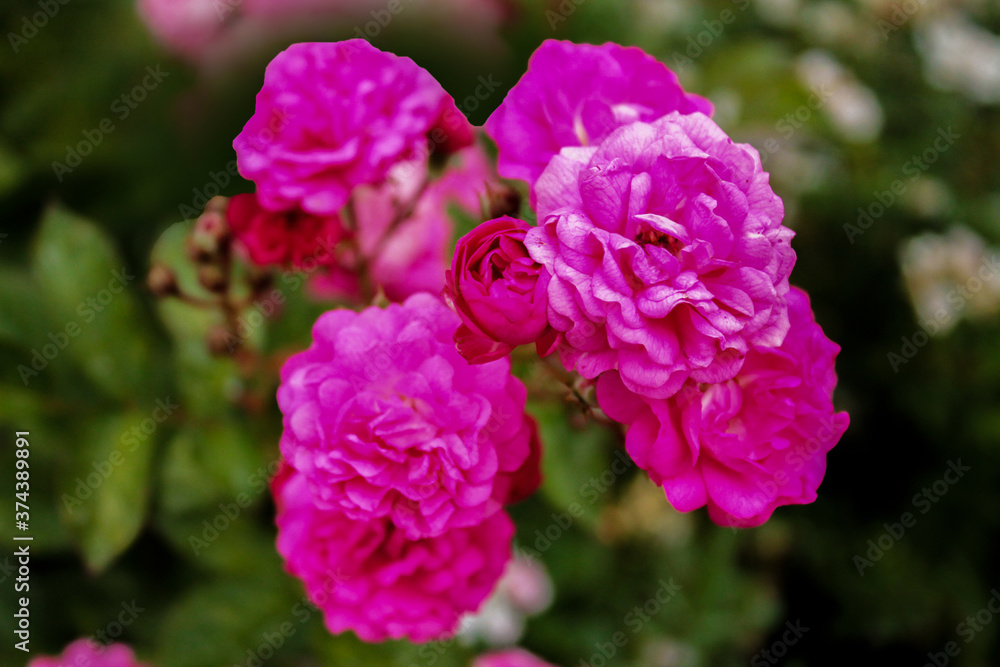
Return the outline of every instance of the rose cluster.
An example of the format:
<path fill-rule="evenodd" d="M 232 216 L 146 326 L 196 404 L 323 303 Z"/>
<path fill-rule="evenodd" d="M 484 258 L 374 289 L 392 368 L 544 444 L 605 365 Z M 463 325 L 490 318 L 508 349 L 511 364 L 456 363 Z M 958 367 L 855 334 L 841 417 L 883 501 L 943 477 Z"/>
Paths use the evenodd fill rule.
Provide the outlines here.
<path fill-rule="evenodd" d="M 711 519 L 727 525 L 752 526 L 764 522 L 778 505 L 812 502 L 824 474 L 826 454 L 847 428 L 848 416 L 833 410 L 834 358 L 839 350 L 815 323 L 807 295 L 788 284 L 795 257 L 780 198 L 773 191 L 755 148 L 733 142 L 712 120 L 709 102 L 683 91 L 674 73 L 634 47 L 579 45 L 549 40 L 534 53 L 527 72 L 485 124 L 498 146 L 500 175 L 528 182 L 538 225 L 506 217 L 484 223 L 459 240 L 445 290 L 463 322 L 455 337 L 457 347 L 473 364 L 500 358 L 518 345 L 534 342 L 541 357 L 555 352 L 565 367 L 596 383 L 598 402 L 608 416 L 627 426 L 626 449 L 680 511 L 708 506 Z"/>
<path fill-rule="evenodd" d="M 285 362 L 276 399 L 283 414 L 282 470 L 272 484 L 277 507 L 278 547 L 289 572 L 301 579 L 332 632 L 352 630 L 365 641 L 401 638 L 424 642 L 454 632 L 461 616 L 480 607 L 509 562 L 514 527 L 504 507 L 531 494 L 539 484 L 541 450 L 535 422 L 525 413 L 527 390 L 511 373 L 510 352 L 532 342 L 541 357 L 553 355 L 592 386 L 603 413 L 624 426 L 626 450 L 681 512 L 706 506 L 713 521 L 731 526 L 759 526 L 781 505 L 812 502 L 824 474 L 827 454 L 847 428 L 848 417 L 833 408 L 837 347 L 814 320 L 808 296 L 788 283 L 795 259 L 782 205 L 753 147 L 733 142 L 711 119 L 711 103 L 682 89 L 675 74 L 639 49 L 546 41 L 484 128 L 497 145 L 500 176 L 526 182 L 537 225 L 499 213 L 460 238 L 445 272 L 452 232 L 446 211 L 452 205 L 474 212 L 493 178 L 491 164 L 473 142 L 473 130 L 438 83 L 413 62 L 355 41 L 294 45 L 269 64 L 254 115 L 234 142 L 241 173 L 256 184 L 256 193 L 233 198 L 226 210 L 235 239 L 250 262 L 304 268 L 322 247 L 324 266 L 311 285 L 318 295 L 356 297 L 373 285 L 394 304 L 328 311 L 314 324 L 312 345 Z"/>

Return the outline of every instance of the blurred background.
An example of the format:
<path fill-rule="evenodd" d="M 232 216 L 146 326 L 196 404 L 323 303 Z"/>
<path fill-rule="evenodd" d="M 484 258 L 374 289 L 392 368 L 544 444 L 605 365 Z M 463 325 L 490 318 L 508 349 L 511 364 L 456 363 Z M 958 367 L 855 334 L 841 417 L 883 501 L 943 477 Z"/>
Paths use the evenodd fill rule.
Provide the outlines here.
<path fill-rule="evenodd" d="M 999 620 L 987 605 L 1000 597 L 1000 263 L 995 250 L 1000 243 L 1000 3 L 986 0 L 727 0 L 696 2 L 689 0 L 219 0 L 134 3 L 126 0 L 4 0 L 0 16 L 0 364 L 3 476 L 14 476 L 14 430 L 31 430 L 32 654 L 56 653 L 77 636 L 129 642 L 143 660 L 160 667 L 363 665 L 465 665 L 485 647 L 519 643 L 556 665 L 818 665 L 850 663 L 1000 665 Z M 546 38 L 639 45 L 677 71 L 685 87 L 714 101 L 717 121 L 734 139 L 755 145 L 785 206 L 799 259 L 791 281 L 806 288 L 827 335 L 842 346 L 836 404 L 851 413 L 851 428 L 833 452 L 816 504 L 779 509 L 766 526 L 738 531 L 711 525 L 703 511 L 679 515 L 641 472 L 612 473 L 616 445 L 605 430 L 580 427 L 559 405 L 529 406 L 543 424 L 546 482 L 536 497 L 514 508 L 520 556 L 495 597 L 452 643 L 363 645 L 352 635 L 330 637 L 274 551 L 273 507 L 263 482 L 275 471 L 280 423 L 272 378 L 258 379 L 205 351 L 203 321 L 172 303 L 157 303 L 143 285 L 151 263 L 181 256 L 185 220 L 198 216 L 209 197 L 251 191 L 236 174 L 231 142 L 251 114 L 266 63 L 290 42 L 358 37 L 414 59 L 438 78 L 474 123 L 481 124 L 523 72 L 530 53 Z M 311 323 L 322 309 L 297 290 L 279 320 L 253 331 L 267 349 L 304 348 Z M 0 616 L 6 629 L 15 610 L 13 545 L 0 550 Z M 13 482 L 3 479 L 1 523 L 6 541 L 13 532 Z M 5 631 L 0 663 L 19 667 L 28 661 Z M 666 604 L 646 604 L 670 581 L 682 587 Z M 626 645 L 606 648 L 619 630 Z"/>

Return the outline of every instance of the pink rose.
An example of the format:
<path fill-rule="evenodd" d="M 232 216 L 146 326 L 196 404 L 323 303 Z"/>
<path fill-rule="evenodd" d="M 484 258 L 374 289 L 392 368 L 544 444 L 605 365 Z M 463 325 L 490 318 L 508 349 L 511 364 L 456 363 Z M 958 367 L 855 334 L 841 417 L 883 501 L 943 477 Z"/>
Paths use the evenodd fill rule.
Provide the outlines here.
<path fill-rule="evenodd" d="M 212 0 L 138 0 L 137 7 L 140 17 L 157 39 L 166 45 L 173 51 L 190 60 L 197 60 L 209 52 L 214 42 L 221 38 L 226 27 L 226 22 L 222 20 L 219 14 L 219 6 Z"/>
<path fill-rule="evenodd" d="M 454 225 L 449 212 L 452 207 L 468 215 L 478 215 L 480 206 L 480 198 L 486 194 L 487 184 L 495 181 L 496 177 L 483 150 L 475 145 L 452 155 L 442 175 L 432 181 L 426 161 L 400 162 L 390 170 L 385 182 L 377 186 L 360 186 L 352 192 L 351 206 L 356 234 L 358 257 L 373 286 L 380 287 L 391 301 L 400 301 L 417 292 L 440 293 L 443 288 Z M 309 286 L 319 298 L 333 298 L 355 295 L 358 283 L 345 282 L 339 272 L 325 270 L 315 275 Z"/>
<path fill-rule="evenodd" d="M 262 206 L 272 210 L 285 210 L 297 207 L 317 215 L 335 214 L 345 205 L 355 186 L 382 183 L 393 164 L 426 155 L 430 132 L 441 125 L 445 117 L 454 119 L 454 102 L 431 75 L 408 58 L 380 51 L 364 40 L 354 39 L 335 43 L 298 43 L 277 55 L 267 67 L 263 86 L 257 97 L 255 112 L 234 142 L 240 173 L 257 184 L 257 193 Z M 462 125 L 463 141 L 472 136 Z"/>
<path fill-rule="evenodd" d="M 414 642 L 425 642 L 452 634 L 464 614 L 476 611 L 494 588 L 510 558 L 514 526 L 504 511 L 497 512 L 477 524 L 451 529 L 434 538 L 410 539 L 387 518 L 353 520 L 340 511 L 317 507 L 306 476 L 286 465 L 271 484 L 277 507 L 278 548 L 289 572 L 303 581 L 308 596 L 323 612 L 327 628 L 335 634 L 352 629 L 362 640 L 370 642 L 406 638 Z"/>
<path fill-rule="evenodd" d="M 471 667 L 553 667 L 551 664 L 544 661 L 534 655 L 523 649 L 517 648 L 511 648 L 481 655 L 474 660 Z"/>
<path fill-rule="evenodd" d="M 550 161 L 562 148 L 598 145 L 617 128 L 634 121 L 651 122 L 671 112 L 712 114 L 711 102 L 682 90 L 676 75 L 664 65 L 637 48 L 610 43 L 599 46 L 546 39 L 532 56 L 526 72 L 486 122 L 485 129 L 497 144 L 499 152 L 499 171 L 502 176 L 527 181 L 535 193 L 535 183 Z"/>
<path fill-rule="evenodd" d="M 599 146 L 567 148 L 554 158 L 537 183 L 539 225 L 529 231 L 524 242 L 531 256 L 553 275 L 548 285 L 548 321 L 563 337 L 557 349 L 564 364 L 589 379 L 616 369 L 629 390 L 662 399 L 678 391 L 686 379 L 714 384 L 734 377 L 750 345 L 778 346 L 788 328 L 785 298 L 795 255 L 789 244 L 794 233 L 782 224 L 783 204 L 770 187 L 756 150 L 748 145 L 735 143 L 705 115 L 672 113 L 653 123 L 636 122 L 614 131 Z"/>
<path fill-rule="evenodd" d="M 447 275 L 446 295 L 463 322 L 455 334 L 455 340 L 460 352 L 472 363 L 481 363 L 505 356 L 516 346 L 531 343 L 539 339 L 548 327 L 546 312 L 547 304 L 546 291 L 550 276 L 543 266 L 530 257 L 524 243 L 525 236 L 530 227 L 526 222 L 506 216 L 482 223 L 458 241 L 451 268 Z"/>
<path fill-rule="evenodd" d="M 827 452 L 837 443 L 849 424 L 848 413 L 834 411 L 832 396 L 837 380 L 833 364 L 840 347 L 827 339 L 814 319 L 806 293 L 795 287 L 788 293 L 788 309 L 791 326 L 780 348 L 751 348 L 739 374 L 732 380 L 706 386 L 690 381 L 678 394 L 664 401 L 629 392 L 617 374 L 611 371 L 598 378 L 597 399 L 608 416 L 627 425 L 626 447 L 631 457 L 662 487 L 674 508 L 686 512 L 707 505 L 711 519 L 721 525 L 745 527 L 763 524 L 779 505 L 812 503 L 825 472 Z"/>
<path fill-rule="evenodd" d="M 285 362 L 277 398 L 284 417 L 281 453 L 307 479 L 318 506 L 360 521 L 390 520 L 411 539 L 438 536 L 453 528 L 477 525 L 530 484 L 533 423 L 525 416 L 526 389 L 510 372 L 510 362 L 504 359 L 472 367 L 456 350 L 452 339 L 460 319 L 436 297 L 420 293 L 386 309 L 371 307 L 359 313 L 347 310 L 327 311 L 314 325 L 312 346 Z"/>
<path fill-rule="evenodd" d="M 96 643 L 89 639 L 78 639 L 67 646 L 61 655 L 56 657 L 48 657 L 44 656 L 35 658 L 28 663 L 28 667 L 148 667 L 145 663 L 141 663 L 136 659 L 132 649 L 123 644 L 112 644 L 105 646 Z"/>

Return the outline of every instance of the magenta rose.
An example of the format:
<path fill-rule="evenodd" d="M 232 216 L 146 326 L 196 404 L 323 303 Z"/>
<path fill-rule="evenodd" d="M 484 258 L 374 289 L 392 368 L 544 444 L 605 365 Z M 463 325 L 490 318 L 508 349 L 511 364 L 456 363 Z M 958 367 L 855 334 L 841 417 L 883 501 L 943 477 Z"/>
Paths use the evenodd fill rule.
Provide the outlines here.
<path fill-rule="evenodd" d="M 679 393 L 668 399 L 653 399 L 629 392 L 616 372 L 602 374 L 596 386 L 599 404 L 611 419 L 627 424 L 626 448 L 631 456 L 665 492 L 674 508 L 686 512 L 707 505 L 710 518 L 720 525 L 746 527 L 759 525 L 767 520 L 779 505 L 812 503 L 826 470 L 826 453 L 838 442 L 850 422 L 847 413 L 834 411 L 832 396 L 837 380 L 833 364 L 840 347 L 828 339 L 814 319 L 806 293 L 795 287 L 788 294 L 790 328 L 780 348 L 751 348 L 739 374 L 732 380 L 704 386 L 690 380 Z"/>
<path fill-rule="evenodd" d="M 609 43 L 599 46 L 546 39 L 532 56 L 526 72 L 486 122 L 485 129 L 497 144 L 499 172 L 502 176 L 527 181 L 532 187 L 553 157 L 566 147 L 596 146 L 617 128 L 634 121 L 651 122 L 671 112 L 712 114 L 711 102 L 682 90 L 676 75 L 664 65 L 638 48 Z"/>
<path fill-rule="evenodd" d="M 479 524 L 520 493 L 531 472 L 533 422 L 525 415 L 526 389 L 511 373 L 507 358 L 472 366 L 457 351 L 452 339 L 460 320 L 439 298 L 420 293 L 385 309 L 371 307 L 359 313 L 348 310 L 327 311 L 313 327 L 313 345 L 285 362 L 277 398 L 285 420 L 280 446 L 285 459 L 307 479 L 318 506 L 360 521 L 389 520 L 411 539 L 438 536 L 451 529 Z"/>
<path fill-rule="evenodd" d="M 477 524 L 450 529 L 434 538 L 411 539 L 387 518 L 353 520 L 341 511 L 317 507 L 306 476 L 286 464 L 271 484 L 277 507 L 277 547 L 289 572 L 303 581 L 308 597 L 322 610 L 327 627 L 333 634 L 352 630 L 363 640 L 371 642 L 405 638 L 415 642 L 425 642 L 452 634 L 463 615 L 477 610 L 498 582 L 510 557 L 514 526 L 504 510 L 495 513 Z"/>
<path fill-rule="evenodd" d="M 261 206 L 276 211 L 298 207 L 316 215 L 335 214 L 346 204 L 352 190 L 358 185 L 382 183 L 393 164 L 426 155 L 431 132 L 453 127 L 459 141 L 448 141 L 448 135 L 435 137 L 451 148 L 472 138 L 466 123 L 456 127 L 454 102 L 433 77 L 408 58 L 380 51 L 361 38 L 341 42 L 293 44 L 274 58 L 265 71 L 264 84 L 257 96 L 255 112 L 234 142 L 240 174 L 256 183 Z"/>
<path fill-rule="evenodd" d="M 503 357 L 518 345 L 532 343 L 539 339 L 548 327 L 546 312 L 547 306 L 546 294 L 549 275 L 543 266 L 531 258 L 524 244 L 525 236 L 530 227 L 526 222 L 505 216 L 482 223 L 458 241 L 451 268 L 447 275 L 446 295 L 463 322 L 456 332 L 455 340 L 460 352 L 472 363 L 482 363 Z"/>
<path fill-rule="evenodd" d="M 548 322 L 563 335 L 557 351 L 566 367 L 591 380 L 608 370 L 618 370 L 626 388 L 653 398 L 664 398 L 678 391 L 686 379 L 714 384 L 734 377 L 749 347 L 780 345 L 788 326 L 785 298 L 795 255 L 789 244 L 794 233 L 782 224 L 783 204 L 770 187 L 756 150 L 748 145 L 734 143 L 713 121 L 699 113 L 685 115 L 673 113 L 653 123 L 636 122 L 616 130 L 599 146 L 562 149 L 537 182 L 539 226 L 528 231 L 525 241 L 529 254 L 553 275 L 548 285 Z"/>

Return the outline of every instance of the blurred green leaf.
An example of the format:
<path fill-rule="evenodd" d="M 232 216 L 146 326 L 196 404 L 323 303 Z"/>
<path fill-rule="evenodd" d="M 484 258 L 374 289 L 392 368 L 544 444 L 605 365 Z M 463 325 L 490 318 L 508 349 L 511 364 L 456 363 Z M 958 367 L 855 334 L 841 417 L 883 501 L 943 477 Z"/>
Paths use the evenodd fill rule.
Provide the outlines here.
<path fill-rule="evenodd" d="M 123 400 L 134 399 L 137 391 L 149 384 L 144 379 L 149 360 L 149 336 L 143 315 L 131 291 L 139 282 L 135 270 L 125 266 L 110 240 L 98 227 L 55 205 L 47 210 L 35 242 L 33 257 L 33 269 L 49 312 L 53 328 L 49 339 L 38 343 L 55 347 L 74 361 L 94 384 L 111 396 Z"/>
<path fill-rule="evenodd" d="M 0 285 L 4 285 L 0 292 L 0 341 L 22 347 L 27 350 L 43 342 L 50 342 L 45 339 L 45 325 L 47 321 L 44 311 L 40 312 L 39 305 L 40 294 L 37 282 L 26 272 L 0 265 Z"/>
<path fill-rule="evenodd" d="M 125 414 L 95 418 L 80 430 L 72 465 L 62 484 L 61 504 L 64 521 L 73 533 L 89 568 L 100 572 L 129 546 L 138 534 L 144 522 L 150 489 L 151 464 L 155 447 L 155 431 L 159 427 L 154 418 L 135 412 Z"/>

